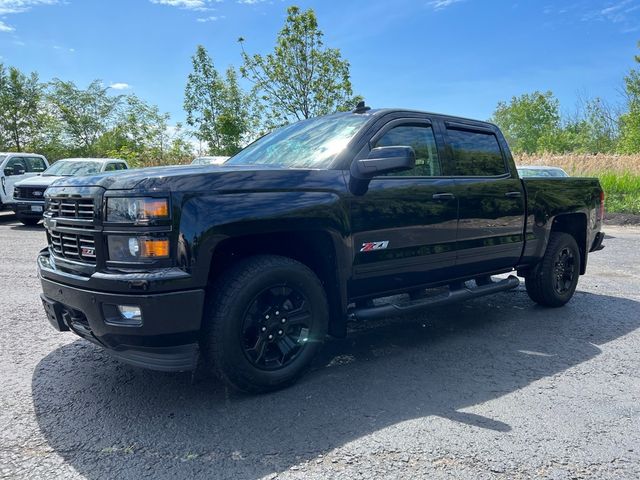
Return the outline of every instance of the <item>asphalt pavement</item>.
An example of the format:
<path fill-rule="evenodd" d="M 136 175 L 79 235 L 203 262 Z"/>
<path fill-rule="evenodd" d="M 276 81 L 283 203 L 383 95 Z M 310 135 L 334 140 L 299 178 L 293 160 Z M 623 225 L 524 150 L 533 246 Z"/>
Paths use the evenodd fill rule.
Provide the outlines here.
<path fill-rule="evenodd" d="M 640 227 L 607 227 L 606 249 L 590 256 L 587 275 L 581 278 L 575 298 L 562 309 L 544 309 L 531 302 L 522 286 L 513 291 L 431 310 L 414 317 L 354 326 L 347 339 L 329 340 L 310 373 L 290 389 L 262 396 L 241 395 L 203 377 L 145 371 L 119 363 L 97 347 L 68 333 L 57 333 L 48 325 L 40 303 L 34 256 L 45 246 L 44 229 L 20 226 L 12 215 L 0 214 L 0 478 L 51 479 L 227 478 L 232 479 L 343 479 L 470 478 L 640 479 Z"/>

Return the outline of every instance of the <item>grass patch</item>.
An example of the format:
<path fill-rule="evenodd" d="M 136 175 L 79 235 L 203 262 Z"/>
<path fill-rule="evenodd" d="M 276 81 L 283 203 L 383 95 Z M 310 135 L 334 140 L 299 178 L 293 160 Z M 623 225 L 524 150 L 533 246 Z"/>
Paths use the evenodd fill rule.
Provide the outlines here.
<path fill-rule="evenodd" d="M 640 214 L 640 175 L 627 172 L 621 174 L 610 172 L 605 172 L 597 174 L 606 195 L 606 211 L 613 213 L 625 213 Z"/>

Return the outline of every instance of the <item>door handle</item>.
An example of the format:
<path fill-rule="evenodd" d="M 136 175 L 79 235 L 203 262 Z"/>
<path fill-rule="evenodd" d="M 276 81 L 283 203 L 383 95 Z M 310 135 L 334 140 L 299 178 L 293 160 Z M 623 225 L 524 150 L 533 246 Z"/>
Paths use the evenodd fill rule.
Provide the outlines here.
<path fill-rule="evenodd" d="M 438 193 L 432 195 L 432 199 L 438 201 L 443 200 L 454 200 L 455 196 L 451 193 Z"/>
<path fill-rule="evenodd" d="M 505 197 L 510 198 L 518 198 L 522 196 L 521 192 L 519 191 L 511 191 L 513 192 L 508 192 L 504 194 Z"/>

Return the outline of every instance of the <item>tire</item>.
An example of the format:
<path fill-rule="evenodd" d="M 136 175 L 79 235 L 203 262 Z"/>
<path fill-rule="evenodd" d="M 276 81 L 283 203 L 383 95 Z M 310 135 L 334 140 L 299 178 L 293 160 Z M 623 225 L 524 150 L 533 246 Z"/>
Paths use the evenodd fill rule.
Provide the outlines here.
<path fill-rule="evenodd" d="M 573 296 L 578 282 L 581 266 L 581 260 L 579 248 L 573 236 L 560 232 L 552 232 L 544 255 L 542 259 L 525 278 L 526 289 L 530 298 L 538 304 L 549 307 L 559 307 L 565 305 Z"/>
<path fill-rule="evenodd" d="M 40 221 L 42 219 L 38 218 L 22 217 L 18 217 L 18 219 L 23 225 L 28 226 L 33 226 L 37 225 Z"/>
<path fill-rule="evenodd" d="M 236 389 L 250 393 L 260 393 L 279 389 L 290 385 L 305 373 L 322 344 L 327 333 L 329 313 L 325 291 L 319 279 L 308 267 L 290 258 L 268 255 L 259 255 L 242 260 L 223 275 L 209 290 L 205 312 L 202 340 L 203 364 L 205 368 Z"/>

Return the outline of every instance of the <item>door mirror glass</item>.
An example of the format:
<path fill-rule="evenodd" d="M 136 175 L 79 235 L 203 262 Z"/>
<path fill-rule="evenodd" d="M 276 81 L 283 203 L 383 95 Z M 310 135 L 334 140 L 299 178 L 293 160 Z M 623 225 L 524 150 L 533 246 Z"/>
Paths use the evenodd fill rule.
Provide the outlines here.
<path fill-rule="evenodd" d="M 395 172 L 399 172 L 414 169 L 416 161 L 416 156 L 413 148 L 408 146 L 390 146 L 388 147 L 377 147 L 372 149 L 367 158 L 361 159 L 354 162 L 352 170 L 352 175 L 358 178 L 364 179 Z"/>

